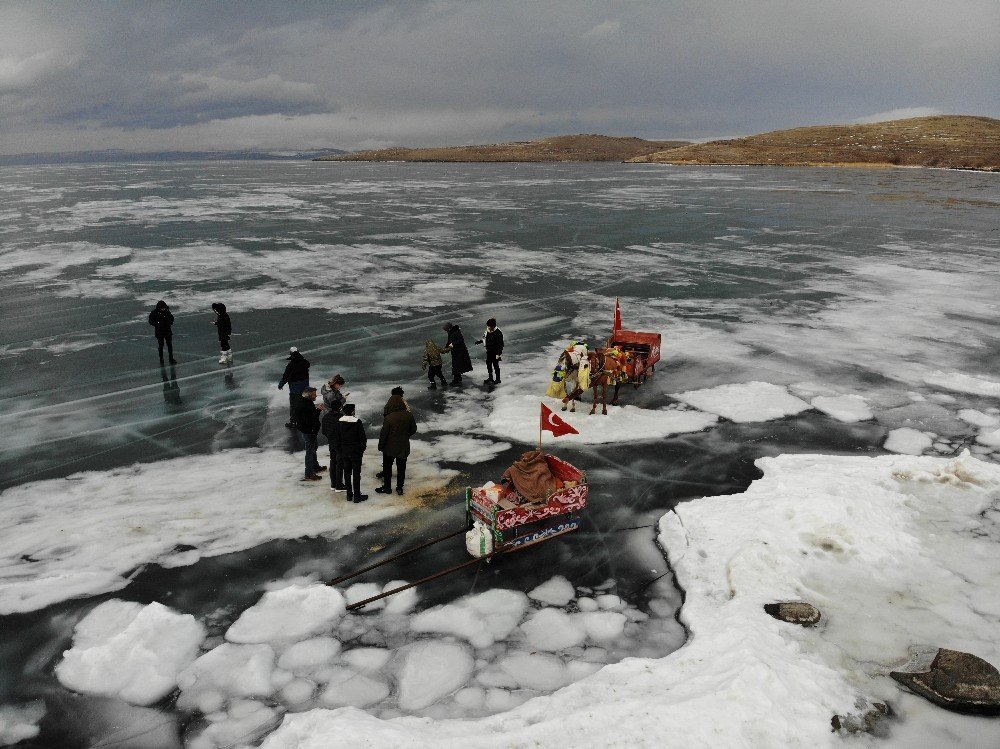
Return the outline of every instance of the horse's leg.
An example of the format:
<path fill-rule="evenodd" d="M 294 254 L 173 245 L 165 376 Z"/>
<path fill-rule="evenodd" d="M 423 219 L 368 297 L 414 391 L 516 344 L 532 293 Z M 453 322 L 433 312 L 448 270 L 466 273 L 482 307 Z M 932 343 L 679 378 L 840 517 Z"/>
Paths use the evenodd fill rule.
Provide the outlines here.
<path fill-rule="evenodd" d="M 597 403 L 597 393 L 598 385 L 597 380 L 593 381 L 591 386 L 593 395 L 593 402 L 592 409 L 589 415 L 593 415 L 596 411 Z"/>
<path fill-rule="evenodd" d="M 621 381 L 616 381 L 614 388 L 613 397 L 611 404 L 615 406 L 619 405 L 619 390 L 621 385 Z"/>
<path fill-rule="evenodd" d="M 607 391 L 608 385 L 606 382 L 602 388 L 602 415 L 607 415 Z"/>

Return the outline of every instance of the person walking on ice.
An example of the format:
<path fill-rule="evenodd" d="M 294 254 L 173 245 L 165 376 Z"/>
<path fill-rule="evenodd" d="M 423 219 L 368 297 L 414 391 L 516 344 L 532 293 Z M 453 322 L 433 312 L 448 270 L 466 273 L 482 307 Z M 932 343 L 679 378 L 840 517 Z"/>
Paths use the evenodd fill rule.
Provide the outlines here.
<path fill-rule="evenodd" d="M 447 344 L 444 351 L 452 354 L 452 385 L 462 385 L 462 375 L 473 370 L 470 354 L 459 326 L 449 322 L 443 326 L 443 330 L 447 332 L 448 336 Z"/>
<path fill-rule="evenodd" d="M 501 383 L 499 364 L 504 346 L 504 339 L 502 331 L 497 326 L 496 318 L 490 318 L 486 324 L 486 330 L 482 339 L 478 340 L 476 344 L 485 344 L 488 377 L 483 384 L 490 386 Z"/>
<path fill-rule="evenodd" d="M 289 384 L 289 421 L 284 425 L 288 428 L 296 429 L 296 414 L 300 395 L 309 385 L 309 362 L 302 355 L 294 345 L 289 351 L 288 362 L 278 385 L 279 390 L 283 389 L 285 384 Z"/>
<path fill-rule="evenodd" d="M 172 325 L 175 319 L 165 301 L 159 300 L 148 316 L 148 323 L 153 327 L 158 346 L 159 359 L 161 366 L 164 362 L 163 352 L 164 342 L 166 345 L 170 364 L 177 364 L 173 354 L 172 341 Z"/>
<path fill-rule="evenodd" d="M 447 353 L 446 350 L 440 347 L 432 340 L 428 339 L 425 343 L 425 352 L 421 363 L 423 369 L 427 371 L 427 375 L 430 382 L 428 389 L 437 389 L 436 378 L 440 379 L 442 387 L 447 387 L 447 381 L 442 371 L 443 365 L 443 361 L 442 354 Z"/>
<path fill-rule="evenodd" d="M 230 317 L 226 310 L 226 305 L 222 303 L 212 303 L 211 308 L 215 312 L 216 317 L 213 323 L 217 328 L 217 333 L 220 346 L 220 353 L 219 364 L 231 364 L 233 360 L 230 339 L 232 332 L 232 326 Z"/>

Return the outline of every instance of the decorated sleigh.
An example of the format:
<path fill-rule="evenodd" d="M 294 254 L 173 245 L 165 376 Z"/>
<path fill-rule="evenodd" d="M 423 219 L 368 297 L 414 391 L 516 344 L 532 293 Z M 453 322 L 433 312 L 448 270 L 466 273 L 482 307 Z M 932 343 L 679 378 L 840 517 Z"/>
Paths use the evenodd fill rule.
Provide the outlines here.
<path fill-rule="evenodd" d="M 620 308 L 620 301 L 616 299 L 613 332 L 607 343 L 609 349 L 618 348 L 631 354 L 625 360 L 630 382 L 637 388 L 653 373 L 655 364 L 660 360 L 661 342 L 661 335 L 656 333 L 633 331 L 622 328 Z"/>
<path fill-rule="evenodd" d="M 545 499 L 529 500 L 512 487 L 496 485 L 488 488 L 468 488 L 466 492 L 467 548 L 472 555 L 479 557 L 536 543 L 577 529 L 580 524 L 579 512 L 587 507 L 588 493 L 586 474 L 570 464 L 552 455 L 544 454 L 544 458 L 555 481 L 556 488 L 546 494 Z"/>

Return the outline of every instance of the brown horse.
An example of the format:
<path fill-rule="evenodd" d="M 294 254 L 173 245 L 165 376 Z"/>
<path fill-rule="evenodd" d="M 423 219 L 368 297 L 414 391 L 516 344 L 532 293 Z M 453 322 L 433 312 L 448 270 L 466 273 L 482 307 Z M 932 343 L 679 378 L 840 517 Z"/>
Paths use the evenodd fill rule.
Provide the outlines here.
<path fill-rule="evenodd" d="M 601 391 L 602 415 L 607 415 L 607 391 L 609 386 L 614 386 L 612 405 L 618 405 L 618 395 L 621 384 L 629 380 L 629 367 L 633 356 L 630 352 L 615 348 L 598 348 L 588 354 L 591 367 L 590 384 L 593 394 L 593 405 L 590 414 L 592 415 L 596 412 L 598 392 L 599 387 Z"/>

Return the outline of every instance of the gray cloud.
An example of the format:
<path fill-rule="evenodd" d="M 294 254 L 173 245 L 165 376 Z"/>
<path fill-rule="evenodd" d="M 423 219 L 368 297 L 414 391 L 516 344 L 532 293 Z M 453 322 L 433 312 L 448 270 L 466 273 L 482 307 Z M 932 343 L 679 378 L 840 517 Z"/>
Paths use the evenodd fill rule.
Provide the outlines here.
<path fill-rule="evenodd" d="M 701 138 L 828 122 L 849 122 L 894 111 L 933 111 L 1000 116 L 1000 5 L 993 0 L 958 0 L 945 4 L 925 0 L 813 2 L 774 0 L 748 3 L 689 0 L 620 3 L 561 0 L 533 3 L 496 0 L 409 2 L 157 2 L 36 2 L 0 4 L 0 153 L 99 148 L 357 147 L 398 143 L 428 145 L 532 137 L 564 132 L 609 132 L 644 136 Z"/>

